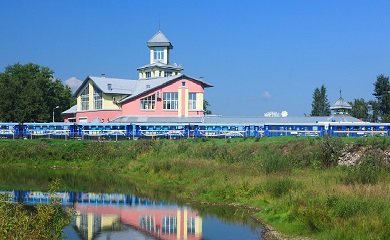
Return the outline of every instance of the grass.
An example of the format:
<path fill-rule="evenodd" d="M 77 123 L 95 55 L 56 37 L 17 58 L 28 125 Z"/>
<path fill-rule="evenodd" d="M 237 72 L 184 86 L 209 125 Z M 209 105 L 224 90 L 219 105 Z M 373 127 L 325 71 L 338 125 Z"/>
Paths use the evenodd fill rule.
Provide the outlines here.
<path fill-rule="evenodd" d="M 180 186 L 181 190 L 177 197 L 183 201 L 225 203 L 236 203 L 261 209 L 255 215 L 287 236 L 306 236 L 317 239 L 385 239 L 390 233 L 390 176 L 388 163 L 385 159 L 384 150 L 389 150 L 390 141 L 380 137 L 366 138 L 308 138 L 280 137 L 255 139 L 250 138 L 234 139 L 191 139 L 171 141 L 165 140 L 110 142 L 59 141 L 54 140 L 16 141 L 0 141 L 0 164 L 7 166 L 49 166 L 56 165 L 70 167 L 113 169 L 121 175 L 147 179 L 148 184 L 162 185 L 175 187 Z M 340 151 L 347 144 L 367 149 L 359 165 L 351 168 L 335 166 L 340 155 Z"/>

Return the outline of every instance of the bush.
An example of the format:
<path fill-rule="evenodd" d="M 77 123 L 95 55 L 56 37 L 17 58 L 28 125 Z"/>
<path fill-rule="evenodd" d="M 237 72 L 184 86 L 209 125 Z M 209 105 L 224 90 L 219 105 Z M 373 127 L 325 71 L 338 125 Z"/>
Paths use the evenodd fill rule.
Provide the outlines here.
<path fill-rule="evenodd" d="M 337 166 L 338 161 L 340 156 L 340 151 L 341 151 L 343 147 L 343 143 L 340 138 L 326 136 L 323 141 L 322 144 L 321 148 L 322 152 L 321 160 L 324 167 L 328 168 L 333 166 Z"/>
<path fill-rule="evenodd" d="M 50 191 L 49 191 L 52 196 L 50 203 L 46 205 L 37 205 L 33 208 L 11 202 L 11 199 L 9 195 L 0 194 L 0 239 L 63 239 L 63 229 L 71 223 L 74 213 L 72 209 L 65 211 L 61 205 L 59 199 L 55 197 L 54 191 L 58 186 L 58 181 L 55 181 L 51 187 Z"/>
<path fill-rule="evenodd" d="M 377 184 L 380 178 L 380 174 L 382 170 L 381 170 L 383 165 L 381 160 L 380 157 L 374 155 L 370 155 L 365 158 L 360 164 L 347 169 L 346 168 L 347 173 L 343 181 L 346 184 Z"/>
<path fill-rule="evenodd" d="M 269 193 L 272 197 L 277 198 L 278 198 L 290 192 L 295 186 L 295 185 L 294 181 L 289 178 L 283 178 L 279 179 L 275 179 L 269 180 L 265 183 L 265 191 Z"/>
<path fill-rule="evenodd" d="M 266 174 L 283 173 L 291 173 L 293 167 L 291 163 L 287 157 L 283 156 L 272 156 L 270 157 L 265 159 L 263 163 L 263 167 L 264 171 Z"/>

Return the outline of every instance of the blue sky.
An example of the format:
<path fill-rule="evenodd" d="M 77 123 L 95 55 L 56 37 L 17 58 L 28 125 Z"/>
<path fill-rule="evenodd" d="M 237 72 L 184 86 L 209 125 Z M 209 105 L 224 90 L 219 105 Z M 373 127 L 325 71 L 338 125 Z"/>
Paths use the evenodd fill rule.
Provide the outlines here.
<path fill-rule="evenodd" d="M 136 68 L 148 64 L 149 54 L 146 42 L 160 29 L 172 43 L 171 63 L 183 64 L 184 73 L 194 77 L 202 77 L 215 87 L 206 89 L 205 98 L 210 102 L 212 113 L 227 116 L 260 116 L 269 111 L 287 111 L 290 116 L 302 116 L 311 112 L 312 96 L 315 88 L 325 84 L 328 99 L 332 105 L 338 98 L 340 88 L 344 99 L 351 101 L 361 97 L 367 101 L 373 99 L 374 82 L 379 74 L 390 75 L 390 1 L 326 0 L 225 1 L 80 1 L 16 0 L 0 2 L 0 72 L 4 71 L 5 67 L 18 62 L 24 64 L 31 62 L 48 67 L 55 72 L 55 77 L 65 81 L 73 78 L 84 80 L 88 75 L 99 76 L 104 72 L 107 77 L 137 79 L 138 75 Z"/>

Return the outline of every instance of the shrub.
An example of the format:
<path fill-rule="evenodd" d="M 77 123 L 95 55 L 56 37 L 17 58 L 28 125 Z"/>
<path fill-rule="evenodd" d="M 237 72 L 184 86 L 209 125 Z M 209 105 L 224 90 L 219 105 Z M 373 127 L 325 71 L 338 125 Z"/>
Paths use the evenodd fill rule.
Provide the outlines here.
<path fill-rule="evenodd" d="M 325 136 L 321 146 L 322 154 L 321 159 L 323 166 L 328 168 L 333 166 L 337 166 L 338 161 L 340 156 L 340 152 L 343 148 L 343 144 L 340 138 L 334 137 Z"/>
<path fill-rule="evenodd" d="M 264 171 L 266 174 L 281 173 L 291 173 L 293 167 L 290 160 L 285 156 L 269 156 L 271 157 L 265 159 L 263 163 L 263 167 Z"/>
<path fill-rule="evenodd" d="M 273 179 L 268 180 L 265 184 L 265 191 L 269 193 L 272 197 L 277 198 L 278 198 L 290 192 L 295 186 L 295 185 L 294 181 L 289 178 L 283 178 L 279 179 Z"/>
<path fill-rule="evenodd" d="M 45 205 L 39 204 L 33 208 L 24 206 L 21 204 L 16 204 L 10 201 L 11 197 L 0 193 L 0 239 L 62 239 L 63 229 L 70 224 L 74 216 L 73 210 L 65 211 L 62 207 L 59 199 L 55 195 L 54 191 L 58 186 L 58 181 L 54 181 L 49 192 L 53 196 L 51 199 L 49 204 Z"/>

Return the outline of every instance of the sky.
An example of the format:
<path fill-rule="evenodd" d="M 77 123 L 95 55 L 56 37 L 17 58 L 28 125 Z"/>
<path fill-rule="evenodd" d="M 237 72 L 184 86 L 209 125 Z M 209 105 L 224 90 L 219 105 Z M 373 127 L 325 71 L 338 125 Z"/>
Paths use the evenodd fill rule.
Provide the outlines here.
<path fill-rule="evenodd" d="M 104 73 L 107 77 L 133 79 L 138 79 L 137 68 L 149 63 L 149 50 L 145 43 L 161 29 L 174 47 L 170 55 L 170 63 L 183 64 L 183 73 L 196 78 L 202 77 L 215 87 L 205 89 L 205 98 L 210 104 L 209 108 L 213 114 L 240 117 L 261 117 L 267 112 L 288 112 L 288 116 L 302 116 L 310 114 L 314 90 L 324 85 L 327 90 L 328 101 L 333 105 L 340 96 L 340 90 L 344 99 L 351 102 L 355 99 L 373 100 L 374 84 L 378 75 L 390 76 L 390 0 L 315 0 L 283 0 L 265 1 L 261 0 L 221 1 L 198 0 L 194 1 L 153 0 L 143 1 L 102 1 L 74 0 L 60 1 L 0 0 L 0 72 L 4 72 L 5 68 L 16 63 L 24 64 L 33 63 L 48 67 L 54 71 L 54 76 L 73 87 L 88 76 L 99 76 Z"/>

